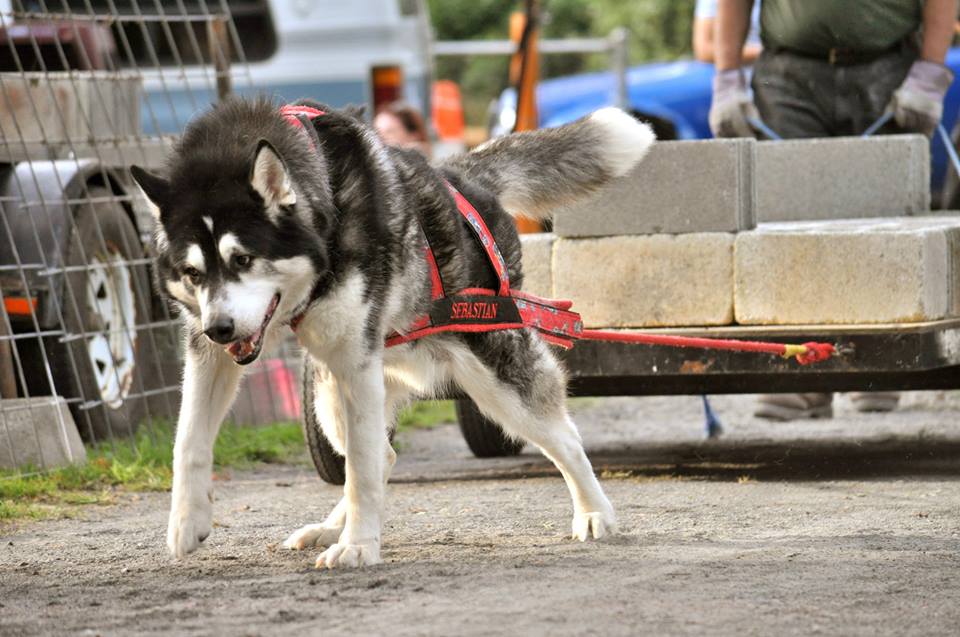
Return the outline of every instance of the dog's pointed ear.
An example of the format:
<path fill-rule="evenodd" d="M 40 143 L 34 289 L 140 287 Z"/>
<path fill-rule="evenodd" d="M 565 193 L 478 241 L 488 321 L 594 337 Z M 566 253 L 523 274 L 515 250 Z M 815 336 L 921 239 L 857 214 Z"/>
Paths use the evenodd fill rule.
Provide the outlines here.
<path fill-rule="evenodd" d="M 130 168 L 131 175 L 145 196 L 149 208 L 155 219 L 160 220 L 161 212 L 161 208 L 166 205 L 169 195 L 170 185 L 166 180 L 143 169 L 138 166 L 134 165 Z"/>
<path fill-rule="evenodd" d="M 255 191 L 263 198 L 268 212 L 272 215 L 279 206 L 290 206 L 296 204 L 296 194 L 284 163 L 274 148 L 265 140 L 261 140 L 256 152 L 250 177 L 250 182 Z"/>
<path fill-rule="evenodd" d="M 364 123 L 367 122 L 367 105 L 355 105 L 351 104 L 343 108 L 342 112 L 346 115 L 356 120 Z"/>

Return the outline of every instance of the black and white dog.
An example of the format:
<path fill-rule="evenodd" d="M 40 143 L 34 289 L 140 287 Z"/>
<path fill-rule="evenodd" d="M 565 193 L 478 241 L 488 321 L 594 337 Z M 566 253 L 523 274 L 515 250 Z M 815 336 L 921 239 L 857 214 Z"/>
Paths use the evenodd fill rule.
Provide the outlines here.
<path fill-rule="evenodd" d="M 606 108 L 565 127 L 503 137 L 432 168 L 417 152 L 386 148 L 357 114 L 303 101 L 326 113 L 298 128 L 282 117 L 274 103 L 264 100 L 228 100 L 189 125 L 160 177 L 135 167 L 131 170 L 158 218 L 156 235 L 159 287 L 184 311 L 186 348 L 182 400 L 175 442 L 173 491 L 166 543 L 175 557 L 193 552 L 212 530 L 212 446 L 246 366 L 257 358 L 265 343 L 295 321 L 297 337 L 314 362 L 317 418 L 335 449 L 347 458 L 344 496 L 323 523 L 304 526 L 285 540 L 286 548 L 328 547 L 316 560 L 317 567 L 353 567 L 380 563 L 384 489 L 396 456 L 387 439 L 398 410 L 411 397 L 429 396 L 454 383 L 506 432 L 536 445 L 559 467 L 574 500 L 573 536 L 579 540 L 615 532 L 615 514 L 596 479 L 565 406 L 565 374 L 544 341 L 530 329 L 471 334 L 440 334 L 386 349 L 385 336 L 406 330 L 426 310 L 432 295 L 424 242 L 429 239 L 446 290 L 495 286 L 496 278 L 484 253 L 459 214 L 445 182 L 452 184 L 478 209 L 503 253 L 514 288 L 522 284 L 520 243 L 510 214 L 544 218 L 558 207 L 583 197 L 634 167 L 655 140 L 651 129 L 618 109 Z"/>

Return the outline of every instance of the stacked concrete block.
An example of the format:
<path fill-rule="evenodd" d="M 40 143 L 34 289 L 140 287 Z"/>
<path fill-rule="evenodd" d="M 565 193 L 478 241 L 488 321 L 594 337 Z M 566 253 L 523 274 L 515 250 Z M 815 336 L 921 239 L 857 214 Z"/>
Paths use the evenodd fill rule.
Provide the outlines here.
<path fill-rule="evenodd" d="M 751 139 L 659 142 L 652 147 L 647 157 L 628 174 L 592 197 L 572 207 L 556 211 L 553 230 L 559 237 L 587 237 L 621 235 L 732 232 L 753 228 L 755 224 L 754 156 L 757 143 Z"/>
<path fill-rule="evenodd" d="M 0 468 L 7 469 L 23 468 L 28 466 L 47 469 L 66 465 L 86 462 L 86 452 L 66 402 L 61 397 L 37 397 L 29 398 L 0 400 Z"/>
<path fill-rule="evenodd" d="M 922 214 L 930 208 L 930 167 L 929 140 L 919 135 L 898 135 L 866 138 L 839 138 L 761 142 L 756 147 L 757 218 L 760 223 L 786 221 L 885 217 Z"/>
<path fill-rule="evenodd" d="M 592 239 L 557 239 L 553 252 L 554 297 L 573 299 L 575 310 L 581 313 L 586 327 L 639 327 L 701 325 L 726 325 L 733 321 L 733 235 L 724 233 L 696 233 L 680 235 L 621 236 Z"/>
<path fill-rule="evenodd" d="M 756 231 L 738 235 L 735 246 L 735 305 L 737 322 L 743 324 L 832 324 L 918 322 L 960 316 L 960 216 L 933 216 L 928 217 L 764 224 Z"/>
<path fill-rule="evenodd" d="M 555 238 L 555 234 L 547 233 L 521 235 L 522 249 L 522 266 L 524 275 L 522 290 L 529 293 L 543 297 L 549 298 L 553 295 L 552 254 Z"/>

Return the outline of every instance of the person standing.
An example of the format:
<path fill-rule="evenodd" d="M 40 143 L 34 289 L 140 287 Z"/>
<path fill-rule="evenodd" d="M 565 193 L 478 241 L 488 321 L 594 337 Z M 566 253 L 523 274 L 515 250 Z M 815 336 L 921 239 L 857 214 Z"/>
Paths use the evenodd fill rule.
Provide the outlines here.
<path fill-rule="evenodd" d="M 695 7 L 692 34 L 692 47 L 695 59 L 699 61 L 712 64 L 715 59 L 715 37 L 718 0 L 697 0 Z M 750 15 L 750 28 L 743 47 L 741 59 L 743 64 L 752 64 L 758 57 L 762 49 L 759 31 L 759 18 L 760 0 L 756 1 Z"/>
<path fill-rule="evenodd" d="M 881 129 L 882 133 L 920 133 L 931 137 L 941 119 L 945 95 L 955 76 L 943 63 L 953 37 L 958 0 L 763 0 L 760 12 L 760 36 L 764 48 L 753 68 L 751 96 L 743 70 L 742 47 L 747 34 L 753 0 L 718 0 L 715 42 L 715 74 L 709 122 L 715 137 L 740 137 L 757 135 L 749 119 L 758 117 L 783 138 L 804 138 L 859 135 L 889 110 L 894 119 Z M 771 394 L 760 397 L 755 415 L 779 420 L 832 415 L 832 394 Z M 859 411 L 889 411 L 895 408 L 900 395 L 890 392 L 853 394 L 852 400 Z"/>
<path fill-rule="evenodd" d="M 402 148 L 418 150 L 427 157 L 431 157 L 431 147 L 426 125 L 423 116 L 415 107 L 403 102 L 392 102 L 378 111 L 373 122 L 374 127 L 383 142 L 388 145 Z"/>

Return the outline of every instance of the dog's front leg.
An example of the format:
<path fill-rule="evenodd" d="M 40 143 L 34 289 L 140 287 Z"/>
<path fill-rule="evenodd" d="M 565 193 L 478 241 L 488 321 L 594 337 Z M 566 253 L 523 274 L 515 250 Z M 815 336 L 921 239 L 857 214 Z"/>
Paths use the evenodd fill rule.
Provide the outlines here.
<path fill-rule="evenodd" d="M 209 535 L 212 525 L 212 479 L 213 445 L 221 423 L 234 398 L 243 369 L 234 363 L 222 348 L 214 346 L 205 337 L 190 335 L 187 339 L 181 409 L 178 421 L 174 449 L 172 497 L 167 536 L 168 548 L 175 557 L 180 558 L 197 549 L 200 543 Z"/>
<path fill-rule="evenodd" d="M 380 563 L 380 542 L 384 488 L 384 464 L 387 458 L 386 447 L 389 443 L 385 434 L 384 411 L 385 392 L 382 361 L 377 358 L 366 361 L 363 365 L 347 374 L 338 385 L 346 414 L 345 441 L 345 485 L 344 489 L 345 525 L 338 541 L 320 554 L 316 563 L 317 567 L 355 567 Z"/>

